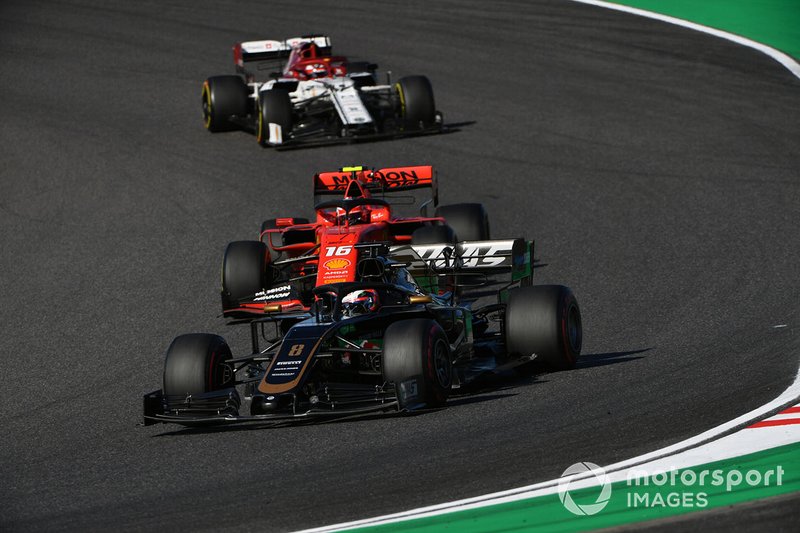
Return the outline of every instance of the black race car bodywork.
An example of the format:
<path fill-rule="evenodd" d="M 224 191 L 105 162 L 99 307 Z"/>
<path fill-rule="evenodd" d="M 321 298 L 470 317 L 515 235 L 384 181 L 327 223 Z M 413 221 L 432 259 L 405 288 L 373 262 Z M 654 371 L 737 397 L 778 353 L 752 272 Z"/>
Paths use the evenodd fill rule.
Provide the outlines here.
<path fill-rule="evenodd" d="M 260 235 L 268 241 L 240 241 L 230 244 L 223 263 L 223 311 L 233 324 L 248 325 L 252 343 L 248 354 L 234 357 L 225 341 L 216 335 L 195 334 L 176 337 L 166 355 L 163 389 L 144 396 L 144 423 L 171 422 L 190 425 L 339 416 L 386 410 L 393 411 L 444 406 L 451 391 L 465 386 L 489 370 L 530 366 L 533 361 L 557 369 L 572 368 L 580 352 L 582 330 L 579 307 L 570 289 L 559 285 L 532 286 L 532 243 L 523 239 L 490 239 L 484 210 L 478 203 L 439 207 L 436 217 L 396 218 L 388 211 L 391 202 L 371 195 L 393 169 L 366 171 L 359 167 L 348 173 L 315 175 L 315 192 L 344 192 L 345 199 L 317 203 L 317 223 L 283 218 L 285 226 L 268 226 Z M 392 193 L 420 186 L 436 189 L 431 167 L 410 167 L 420 178 L 412 185 L 392 185 Z"/>

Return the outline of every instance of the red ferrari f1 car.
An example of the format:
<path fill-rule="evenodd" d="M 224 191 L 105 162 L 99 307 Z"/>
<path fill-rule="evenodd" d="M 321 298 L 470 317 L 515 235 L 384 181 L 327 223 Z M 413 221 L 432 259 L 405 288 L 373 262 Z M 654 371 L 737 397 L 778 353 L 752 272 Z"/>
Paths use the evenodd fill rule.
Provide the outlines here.
<path fill-rule="evenodd" d="M 222 309 L 230 324 L 247 324 L 251 332 L 250 353 L 234 357 L 224 338 L 209 334 L 182 335 L 175 339 L 166 353 L 162 389 L 144 396 L 144 423 L 171 422 L 190 425 L 350 415 L 379 410 L 405 410 L 444 406 L 450 393 L 489 371 L 539 365 L 557 370 L 573 368 L 580 353 L 582 334 L 580 307 L 569 288 L 558 285 L 532 286 L 533 243 L 521 238 L 491 240 L 487 214 L 480 203 L 439 206 L 435 174 L 430 165 L 375 170 L 353 167 L 314 175 L 315 220 L 293 217 L 270 219 L 263 223 L 259 240 L 230 242 L 222 264 Z M 427 190 L 429 197 L 418 206 L 414 193 Z M 400 210 L 414 207 L 416 216 L 399 216 Z M 430 206 L 435 207 L 435 216 L 425 216 Z"/>
<path fill-rule="evenodd" d="M 345 56 L 332 56 L 330 39 L 325 36 L 305 36 L 280 41 L 268 40 L 245 42 L 234 45 L 234 58 L 237 74 L 210 77 L 204 82 L 202 92 L 203 117 L 206 128 L 212 132 L 240 129 L 254 132 L 261 145 L 287 148 L 302 145 L 319 145 L 407 135 L 415 135 L 443 131 L 442 114 L 436 110 L 431 84 L 426 76 L 410 76 L 401 78 L 393 84 L 388 74 L 385 83 L 379 83 L 375 75 L 377 64 L 349 61 Z"/>

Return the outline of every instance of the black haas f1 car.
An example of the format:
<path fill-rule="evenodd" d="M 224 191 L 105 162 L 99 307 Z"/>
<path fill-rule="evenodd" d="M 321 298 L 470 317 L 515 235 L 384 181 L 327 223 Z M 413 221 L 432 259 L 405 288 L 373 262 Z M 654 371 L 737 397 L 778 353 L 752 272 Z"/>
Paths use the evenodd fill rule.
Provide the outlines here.
<path fill-rule="evenodd" d="M 431 84 L 426 76 L 407 76 L 392 84 L 389 73 L 385 84 L 379 84 L 375 75 L 377 65 L 366 62 L 351 62 L 345 57 L 331 55 L 330 38 L 323 36 L 304 36 L 281 41 L 267 40 L 238 43 L 234 47 L 234 59 L 238 75 L 211 76 L 203 83 L 202 100 L 205 127 L 212 132 L 242 129 L 255 133 L 261 145 L 287 148 L 302 145 L 321 145 L 380 138 L 433 133 L 443 130 L 442 115 L 436 110 Z"/>
<path fill-rule="evenodd" d="M 488 218 L 481 203 L 438 206 L 433 217 L 422 216 L 430 205 L 438 205 L 436 177 L 430 165 L 372 170 L 356 167 L 314 175 L 316 219 L 280 218 L 264 221 L 259 240 L 230 242 L 222 264 L 222 311 L 231 323 L 250 326 L 251 352 L 234 358 L 225 339 L 209 333 L 177 336 L 166 353 L 162 389 L 144 396 L 144 423 L 171 422 L 190 425 L 351 415 L 380 410 L 408 410 L 443 407 L 450 393 L 489 371 L 542 364 L 554 370 L 573 368 L 581 350 L 581 313 L 571 290 L 561 285 L 531 285 L 533 243 L 522 239 L 490 239 Z M 418 210 L 414 192 L 431 192 L 414 217 L 401 217 L 397 213 L 405 206 Z"/>

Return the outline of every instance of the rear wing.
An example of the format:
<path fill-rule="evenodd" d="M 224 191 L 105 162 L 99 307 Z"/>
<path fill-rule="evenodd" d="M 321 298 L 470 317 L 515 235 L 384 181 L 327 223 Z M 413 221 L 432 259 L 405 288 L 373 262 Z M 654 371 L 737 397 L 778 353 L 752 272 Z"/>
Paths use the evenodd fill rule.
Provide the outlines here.
<path fill-rule="evenodd" d="M 252 76 L 256 70 L 278 69 L 285 60 L 289 57 L 294 46 L 301 44 L 311 42 L 317 45 L 319 52 L 323 55 L 331 55 L 331 42 L 329 37 L 318 35 L 308 35 L 310 36 L 294 37 L 282 41 L 274 40 L 262 40 L 237 43 L 233 48 L 236 71 L 246 76 Z"/>
<path fill-rule="evenodd" d="M 418 189 L 431 189 L 431 198 L 427 203 L 432 202 L 434 206 L 438 205 L 438 183 L 436 174 L 432 166 L 420 166 L 391 167 L 378 170 L 373 170 L 363 167 L 346 167 L 338 171 L 319 173 L 314 176 L 314 187 L 315 205 L 324 200 L 326 196 L 342 196 L 346 191 L 351 180 L 355 179 L 374 197 L 386 200 L 393 204 L 403 204 L 402 199 L 396 193 Z"/>
<path fill-rule="evenodd" d="M 407 263 L 410 273 L 415 277 L 427 277 L 433 275 L 484 274 L 488 277 L 503 277 L 505 282 L 512 283 L 532 276 L 533 243 L 521 238 L 515 239 L 476 241 L 464 241 L 456 244 L 404 245 L 391 247 L 391 257 L 398 261 Z"/>

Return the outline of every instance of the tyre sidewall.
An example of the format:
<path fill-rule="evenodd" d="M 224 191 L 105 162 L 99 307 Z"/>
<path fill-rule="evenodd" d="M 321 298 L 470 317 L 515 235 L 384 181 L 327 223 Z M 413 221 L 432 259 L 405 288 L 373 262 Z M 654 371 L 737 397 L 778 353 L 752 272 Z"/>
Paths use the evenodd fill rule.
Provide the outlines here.
<path fill-rule="evenodd" d="M 387 328 L 384 339 L 383 369 L 385 378 L 395 383 L 398 398 L 401 408 L 415 408 L 424 405 L 428 407 L 440 407 L 445 404 L 452 384 L 452 367 L 447 339 L 438 323 L 429 319 L 411 319 L 393 323 Z"/>
<path fill-rule="evenodd" d="M 247 86 L 240 76 L 216 76 L 208 78 L 203 85 L 202 96 L 205 126 L 210 132 L 220 132 L 238 129 L 237 125 L 229 120 L 233 116 L 244 116 L 248 114 L 248 105 Z"/>
<path fill-rule="evenodd" d="M 200 394 L 225 388 L 232 385 L 232 374 L 225 362 L 231 358 L 231 351 L 223 338 L 213 334 L 197 333 L 193 334 L 182 335 L 173 340 L 166 354 L 163 377 L 163 390 L 165 395 L 179 395 Z"/>
<path fill-rule="evenodd" d="M 521 287 L 510 291 L 505 313 L 504 331 L 507 349 L 510 355 L 523 357 L 536 354 L 536 365 L 543 365 L 552 370 L 563 370 L 574 368 L 581 350 L 582 338 L 582 327 L 577 300 L 569 288 L 558 285 Z"/>
<path fill-rule="evenodd" d="M 288 94 L 285 90 L 277 89 L 262 91 L 259 95 L 257 134 L 257 140 L 261 146 L 268 146 L 270 137 L 269 128 L 270 123 L 278 124 L 281 128 L 284 143 L 287 140 L 292 129 L 292 107 L 291 100 Z"/>
<path fill-rule="evenodd" d="M 426 76 L 409 76 L 400 79 L 395 86 L 400 105 L 400 116 L 406 129 L 418 129 L 432 125 L 435 121 L 436 113 L 435 102 L 431 84 Z"/>
<path fill-rule="evenodd" d="M 266 244 L 260 241 L 236 241 L 229 244 L 224 254 L 222 268 L 222 301 L 223 311 L 239 307 L 240 301 L 253 296 L 268 285 L 267 274 L 267 267 L 270 259 Z"/>
<path fill-rule="evenodd" d="M 463 203 L 436 207 L 435 216 L 444 218 L 447 224 L 453 228 L 459 241 L 481 241 L 490 239 L 490 232 L 488 215 L 483 205 L 479 203 Z"/>

